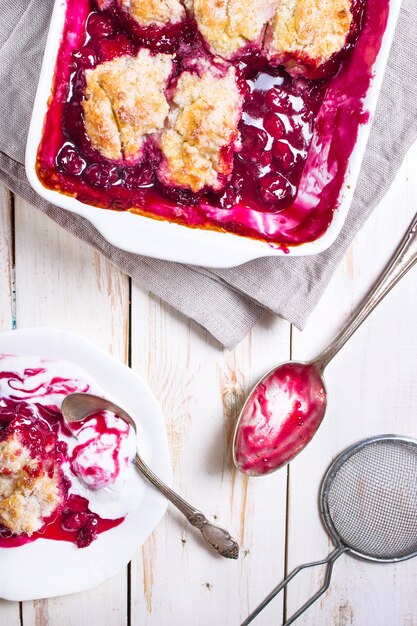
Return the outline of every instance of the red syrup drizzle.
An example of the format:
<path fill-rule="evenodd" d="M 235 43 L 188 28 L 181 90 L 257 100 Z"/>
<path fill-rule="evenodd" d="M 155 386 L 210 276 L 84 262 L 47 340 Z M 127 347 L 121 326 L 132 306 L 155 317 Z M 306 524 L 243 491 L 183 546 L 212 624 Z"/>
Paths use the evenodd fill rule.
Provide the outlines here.
<path fill-rule="evenodd" d="M 326 392 L 319 374 L 315 366 L 299 363 L 289 363 L 281 366 L 275 370 L 261 383 L 245 405 L 237 431 L 234 446 L 235 457 L 238 467 L 244 472 L 251 475 L 262 475 L 281 467 L 294 457 L 312 438 L 323 418 L 326 405 Z"/>
<path fill-rule="evenodd" d="M 161 29 L 139 27 L 111 1 L 109 10 L 96 14 L 92 0 L 66 0 L 66 21 L 55 72 L 55 80 L 37 158 L 37 174 L 45 186 L 75 197 L 80 201 L 100 207 L 121 211 L 130 210 L 160 219 L 168 219 L 188 226 L 221 230 L 268 241 L 284 248 L 317 239 L 326 231 L 340 202 L 339 198 L 349 159 L 357 139 L 358 127 L 369 119 L 363 109 L 363 101 L 372 77 L 372 67 L 379 51 L 389 12 L 389 0 L 358 0 L 354 0 L 352 27 L 344 50 L 314 73 L 314 79 L 292 78 L 280 67 L 273 67 L 255 50 L 248 48 L 233 62 L 240 76 L 239 82 L 245 97 L 243 116 L 240 126 L 243 148 L 240 154 L 230 155 L 234 162 L 233 173 L 222 192 L 195 194 L 185 189 L 170 188 L 157 180 L 156 172 L 161 156 L 156 148 L 149 145 L 143 162 L 133 166 L 107 160 L 92 148 L 85 131 L 80 103 L 83 97 L 85 69 L 123 54 L 136 54 L 142 46 L 154 52 L 176 53 L 171 84 L 194 57 L 213 58 L 206 49 L 194 22 L 189 20 Z"/>
<path fill-rule="evenodd" d="M 90 385 L 84 385 L 81 389 L 79 381 L 76 381 L 59 377 L 54 377 L 49 381 L 42 383 L 31 389 L 26 388 L 24 384 L 27 379 L 38 375 L 47 373 L 45 368 L 26 368 L 21 376 L 15 372 L 8 372 L 6 371 L 0 372 L 0 379 L 6 379 L 11 390 L 23 393 L 28 397 L 45 397 L 51 394 L 55 394 L 66 395 L 75 391 L 84 392 L 88 391 Z M 20 400 L 20 396 L 11 393 L 7 396 L 12 400 Z"/>
<path fill-rule="evenodd" d="M 28 447 L 33 458 L 41 460 L 44 468 L 59 466 L 68 459 L 67 444 L 59 439 L 59 432 L 69 434 L 61 413 L 56 406 L 45 406 L 35 402 L 27 402 L 12 394 L 0 399 L 0 440 L 6 438 L 11 432 L 16 432 L 22 444 Z M 34 541 L 40 538 L 73 542 L 80 548 L 89 546 L 99 534 L 117 526 L 123 521 L 124 517 L 113 519 L 102 518 L 88 508 L 88 499 L 67 492 L 71 489 L 71 481 L 61 473 L 62 503 L 50 518 L 46 519 L 43 528 L 31 536 L 23 535 L 18 536 L 12 535 L 8 529 L 0 525 L 0 547 L 17 547 Z M 22 375 L 15 372 L 0 372 L 0 378 L 6 379 L 11 390 L 18 390 L 27 394 L 29 400 L 31 395 L 38 397 L 53 394 L 66 394 L 77 391 L 88 391 L 89 385 L 82 386 L 79 381 L 56 377 L 47 382 L 30 389 L 22 384 L 32 377 L 47 371 L 43 368 L 25 369 Z"/>

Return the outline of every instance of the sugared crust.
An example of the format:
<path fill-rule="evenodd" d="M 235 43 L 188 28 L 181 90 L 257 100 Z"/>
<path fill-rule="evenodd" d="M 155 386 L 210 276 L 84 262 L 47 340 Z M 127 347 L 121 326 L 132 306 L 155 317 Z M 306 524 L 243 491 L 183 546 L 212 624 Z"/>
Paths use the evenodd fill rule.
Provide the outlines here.
<path fill-rule="evenodd" d="M 110 101 L 106 93 L 99 83 L 99 74 L 93 70 L 86 73 L 86 86 L 85 99 L 83 103 L 84 117 L 86 133 L 90 139 L 92 146 L 108 159 L 117 160 L 122 158 L 120 134 Z"/>
<path fill-rule="evenodd" d="M 207 186 L 216 190 L 223 186 L 218 174 L 229 175 L 232 169 L 232 160 L 223 158 L 222 150 L 230 145 L 233 149 L 237 147 L 238 125 L 241 116 L 242 98 L 237 85 L 234 68 L 229 68 L 226 73 L 220 73 L 217 69 L 206 66 L 200 75 L 186 71 L 180 76 L 173 94 L 169 126 L 161 135 L 160 146 L 164 156 L 158 174 L 165 184 L 187 188 L 196 192 Z"/>
<path fill-rule="evenodd" d="M 130 15 L 139 25 L 144 26 L 154 25 L 163 26 L 169 23 L 177 23 L 185 18 L 185 12 L 184 8 L 179 0 L 117 0 L 119 6 L 127 11 Z"/>
<path fill-rule="evenodd" d="M 250 43 L 261 44 L 265 26 L 272 17 L 276 7 L 276 0 L 189 0 L 189 5 L 196 20 L 200 31 L 208 44 L 212 52 L 225 58 L 231 58 L 240 50 Z"/>
<path fill-rule="evenodd" d="M 266 35 L 265 42 L 265 48 L 269 58 L 284 62 L 291 70 L 291 54 L 301 60 L 305 59 L 312 67 L 318 67 L 343 47 L 352 22 L 351 5 L 351 0 L 278 0 L 278 8 Z"/>
<path fill-rule="evenodd" d="M 127 161 L 139 158 L 142 146 L 147 136 L 158 131 L 163 127 L 169 108 L 164 92 L 172 69 L 172 59 L 170 55 L 162 54 L 151 55 L 149 50 L 142 48 L 136 57 L 123 56 L 101 64 L 91 70 L 86 70 L 86 99 L 83 103 L 86 131 L 94 147 L 107 157 L 113 159 L 121 158 L 122 154 Z M 119 137 L 118 143 L 115 134 L 104 134 L 99 130 L 113 128 L 110 121 L 109 111 L 110 109 Z M 106 106 L 99 99 L 107 100 Z M 94 105 L 98 97 L 97 107 Z"/>
<path fill-rule="evenodd" d="M 60 482 L 57 470 L 46 473 L 42 466 L 42 462 L 36 459 L 31 458 L 29 449 L 22 445 L 16 435 L 12 434 L 6 439 L 0 442 L 0 523 L 16 535 L 26 534 L 30 536 L 44 525 L 44 520 L 52 515 L 62 501 L 62 492 L 60 488 Z"/>

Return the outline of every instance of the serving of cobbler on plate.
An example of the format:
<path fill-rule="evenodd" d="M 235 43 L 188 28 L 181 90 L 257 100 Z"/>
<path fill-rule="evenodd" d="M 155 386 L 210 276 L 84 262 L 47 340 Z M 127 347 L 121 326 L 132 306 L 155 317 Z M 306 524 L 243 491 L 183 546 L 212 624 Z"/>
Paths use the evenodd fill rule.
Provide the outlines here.
<path fill-rule="evenodd" d="M 119 573 L 133 557 L 164 515 L 167 507 L 167 500 L 142 478 L 132 462 L 137 449 L 168 485 L 172 478 L 164 418 L 160 407 L 143 380 L 129 368 L 79 335 L 50 328 L 30 328 L 0 333 L 0 598 L 19 601 L 58 596 L 88 589 Z M 63 399 L 72 392 L 92 393 L 124 405 L 135 419 L 137 432 L 115 414 L 108 411 L 100 412 L 67 426 L 60 411 Z"/>
<path fill-rule="evenodd" d="M 68 364 L 31 357 L 18 357 L 0 355 L 0 549 L 17 547 L 41 538 L 72 542 L 79 548 L 86 548 L 102 533 L 119 525 L 130 511 L 137 507 L 141 494 L 138 478 L 131 462 L 136 450 L 135 436 L 130 426 L 109 412 L 97 413 L 69 428 L 64 422 L 59 408 L 63 398 L 69 393 L 77 391 L 91 392 L 91 383 L 83 380 L 83 373 L 71 370 L 68 377 Z"/>
<path fill-rule="evenodd" d="M 372 75 L 372 67 L 379 50 L 388 14 L 388 0 L 165 0 L 66 0 L 65 24 L 57 60 L 53 86 L 36 163 L 37 174 L 43 185 L 87 204 L 117 211 L 128 211 L 193 227 L 224 231 L 269 242 L 273 246 L 296 245 L 317 239 L 326 231 L 340 200 L 339 196 L 360 125 L 368 120 L 362 106 Z"/>

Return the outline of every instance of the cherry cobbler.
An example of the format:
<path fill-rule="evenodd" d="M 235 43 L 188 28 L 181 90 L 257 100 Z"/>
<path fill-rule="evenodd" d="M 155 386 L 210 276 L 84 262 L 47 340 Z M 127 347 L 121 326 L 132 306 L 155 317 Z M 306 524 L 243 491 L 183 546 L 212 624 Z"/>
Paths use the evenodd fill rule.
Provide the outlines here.
<path fill-rule="evenodd" d="M 327 228 L 340 201 L 340 193 L 360 124 L 368 120 L 363 105 L 388 15 L 387 0 L 66 0 L 66 19 L 55 72 L 54 83 L 37 158 L 37 174 L 44 185 L 88 204 L 118 211 L 130 211 L 195 227 L 216 229 L 264 240 L 283 247 L 317 239 Z"/>
<path fill-rule="evenodd" d="M 71 541 L 81 548 L 87 547 L 101 533 L 119 525 L 129 511 L 137 506 L 141 491 L 137 487 L 137 477 L 131 461 L 136 450 L 135 437 L 129 425 L 109 412 L 98 413 L 72 426 L 72 434 L 64 422 L 59 407 L 62 400 L 68 393 L 91 390 L 91 383 L 84 383 L 82 378 L 65 376 L 68 365 L 30 358 L 0 355 L 0 547 L 16 547 L 40 538 Z"/>
<path fill-rule="evenodd" d="M 0 523 L 14 535 L 31 535 L 43 527 L 46 520 L 56 511 L 62 508 L 65 497 L 64 478 L 59 459 L 61 453 L 55 433 L 37 429 L 35 425 L 27 427 L 27 418 L 21 413 L 13 418 L 2 434 L 4 438 L 0 442 Z"/>

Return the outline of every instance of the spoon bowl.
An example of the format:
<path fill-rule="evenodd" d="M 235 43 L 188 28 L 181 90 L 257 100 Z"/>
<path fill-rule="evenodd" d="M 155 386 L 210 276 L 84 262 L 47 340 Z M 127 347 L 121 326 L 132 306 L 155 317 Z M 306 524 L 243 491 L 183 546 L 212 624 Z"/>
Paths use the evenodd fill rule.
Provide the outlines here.
<path fill-rule="evenodd" d="M 120 407 L 109 400 L 93 394 L 77 392 L 67 395 L 62 402 L 61 409 L 64 420 L 67 424 L 78 422 L 96 413 L 103 411 L 108 411 L 113 413 L 118 417 L 129 424 L 133 429 L 136 435 L 137 431 L 137 427 L 136 423 L 130 415 Z M 76 436 L 70 427 L 71 435 Z"/>
<path fill-rule="evenodd" d="M 291 460 L 309 443 L 323 420 L 327 404 L 327 393 L 323 377 L 314 363 L 310 363 L 290 361 L 279 365 L 265 374 L 252 389 L 240 413 L 235 429 L 233 440 L 233 460 L 240 472 L 250 476 L 257 476 L 269 474 L 284 466 Z"/>

